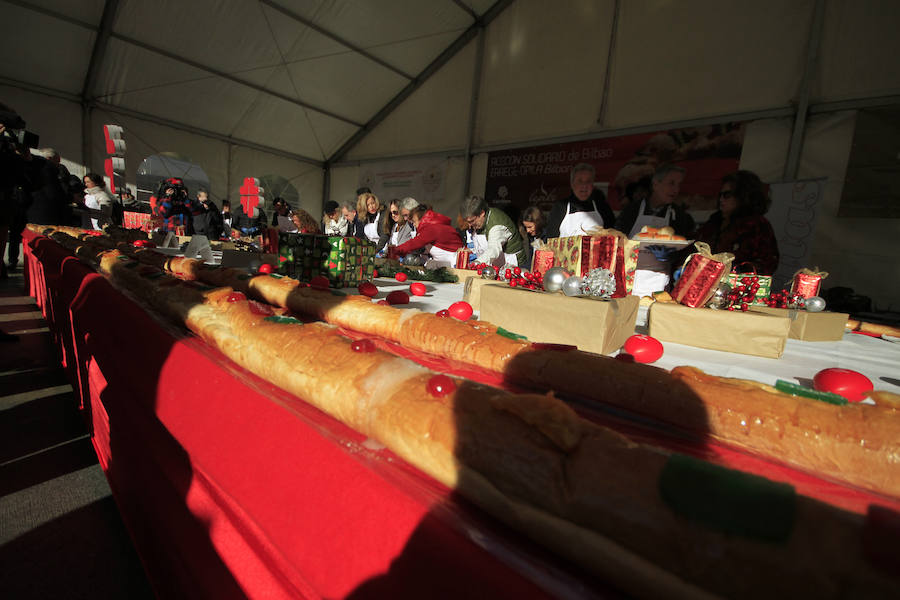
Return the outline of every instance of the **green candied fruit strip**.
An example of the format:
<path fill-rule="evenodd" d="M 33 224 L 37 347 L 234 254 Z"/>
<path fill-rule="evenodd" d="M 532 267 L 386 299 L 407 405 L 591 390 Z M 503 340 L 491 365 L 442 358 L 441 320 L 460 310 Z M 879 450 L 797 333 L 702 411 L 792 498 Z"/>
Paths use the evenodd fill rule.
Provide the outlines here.
<path fill-rule="evenodd" d="M 303 323 L 299 320 L 293 317 L 281 316 L 269 316 L 262 319 L 265 321 L 281 324 L 298 324 L 302 325 Z"/>
<path fill-rule="evenodd" d="M 131 260 L 131 258 L 129 256 L 125 255 L 119 255 L 117 258 L 117 260 L 124 261 Z"/>
<path fill-rule="evenodd" d="M 783 543 L 790 537 L 795 519 L 796 507 L 796 492 L 792 485 L 769 480 L 763 477 L 727 468 L 681 454 L 671 454 L 659 477 L 658 487 L 661 498 L 674 512 L 689 520 L 723 533 L 774 543 Z"/>
<path fill-rule="evenodd" d="M 517 334 L 507 330 L 499 326 L 496 333 L 504 337 L 514 340 L 527 340 L 527 336 Z"/>
<path fill-rule="evenodd" d="M 269 276 L 278 279 L 280 279 L 286 277 L 283 275 L 274 273 L 270 273 Z"/>
<path fill-rule="evenodd" d="M 775 388 L 780 391 L 793 395 L 812 399 L 836 405 L 844 405 L 849 403 L 847 399 L 837 394 L 815 390 L 784 380 L 780 379 L 776 381 Z"/>

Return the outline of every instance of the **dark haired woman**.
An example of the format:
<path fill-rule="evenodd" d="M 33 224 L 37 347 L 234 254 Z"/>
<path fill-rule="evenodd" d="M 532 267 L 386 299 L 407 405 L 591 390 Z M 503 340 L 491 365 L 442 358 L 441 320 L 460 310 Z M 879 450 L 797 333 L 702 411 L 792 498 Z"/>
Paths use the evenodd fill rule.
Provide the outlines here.
<path fill-rule="evenodd" d="M 546 218 L 543 212 L 538 206 L 530 206 L 522 212 L 519 222 L 519 231 L 522 238 L 526 243 L 526 254 L 527 264 L 522 266 L 530 270 L 532 266 L 534 252 L 537 244 L 546 239 L 544 232 L 546 224 Z"/>
<path fill-rule="evenodd" d="M 734 266 L 740 271 L 749 271 L 748 262 L 761 275 L 772 275 L 779 263 L 779 251 L 773 228 L 764 215 L 767 211 L 770 203 L 764 184 L 755 173 L 741 169 L 722 178 L 722 185 L 719 196 L 719 208 L 697 232 L 696 240 L 708 243 L 713 253 L 730 252 L 735 255 Z"/>

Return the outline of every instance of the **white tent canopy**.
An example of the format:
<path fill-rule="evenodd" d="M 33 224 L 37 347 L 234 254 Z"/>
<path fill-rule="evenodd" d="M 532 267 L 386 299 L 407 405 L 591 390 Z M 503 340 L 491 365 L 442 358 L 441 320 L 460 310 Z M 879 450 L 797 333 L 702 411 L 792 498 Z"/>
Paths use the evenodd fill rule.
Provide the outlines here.
<path fill-rule="evenodd" d="M 364 163 L 391 157 L 438 156 L 447 160 L 444 209 L 450 213 L 464 193 L 484 191 L 487 150 L 734 120 L 748 121 L 741 164 L 770 182 L 799 177 L 829 178 L 812 255 L 838 282 L 899 304 L 900 294 L 891 284 L 900 274 L 892 249 L 900 228 L 898 220 L 836 218 L 858 108 L 900 105 L 900 5 L 894 0 L 575 0 L 553 3 L 541 0 L 156 0 L 0 0 L 5 32 L 1 38 L 0 101 L 15 107 L 46 145 L 57 148 L 70 168 L 98 170 L 104 156 L 102 124 L 122 124 L 128 145 L 126 180 L 133 185 L 138 167 L 146 157 L 171 151 L 201 166 L 209 177 L 213 199 L 234 197 L 243 176 L 276 176 L 295 186 L 302 206 L 316 214 L 325 198 L 343 199 L 357 187 Z"/>

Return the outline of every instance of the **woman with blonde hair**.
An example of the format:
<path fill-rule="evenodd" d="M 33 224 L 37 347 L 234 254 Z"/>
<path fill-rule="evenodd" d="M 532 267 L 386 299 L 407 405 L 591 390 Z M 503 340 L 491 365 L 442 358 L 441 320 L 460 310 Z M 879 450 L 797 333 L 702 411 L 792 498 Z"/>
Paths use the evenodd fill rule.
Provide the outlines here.
<path fill-rule="evenodd" d="M 358 195 L 356 208 L 358 217 L 363 226 L 364 235 L 367 240 L 375 244 L 379 243 L 380 234 L 379 227 L 379 223 L 385 212 L 385 207 L 374 194 L 368 192 Z"/>

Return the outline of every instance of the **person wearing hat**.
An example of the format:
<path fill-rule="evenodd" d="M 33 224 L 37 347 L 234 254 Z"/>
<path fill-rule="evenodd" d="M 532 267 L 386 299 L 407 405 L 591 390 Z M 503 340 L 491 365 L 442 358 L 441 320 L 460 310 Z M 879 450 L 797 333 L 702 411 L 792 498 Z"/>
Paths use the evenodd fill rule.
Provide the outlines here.
<path fill-rule="evenodd" d="M 156 196 L 151 199 L 152 215 L 161 219 L 161 230 L 175 232 L 177 227 L 184 226 L 186 231 L 190 231 L 192 223 L 193 204 L 190 199 L 182 180 L 178 178 L 169 178 L 163 181 Z"/>
<path fill-rule="evenodd" d="M 325 203 L 322 224 L 322 230 L 326 236 L 347 236 L 348 223 L 339 210 L 339 204 L 334 201 L 329 201 Z"/>
<path fill-rule="evenodd" d="M 473 230 L 474 248 L 477 263 L 492 264 L 499 267 L 509 264 L 516 266 L 527 264 L 525 244 L 513 220 L 499 209 L 489 207 L 481 196 L 471 196 L 466 198 L 462 205 L 461 214 L 469 227 Z"/>

